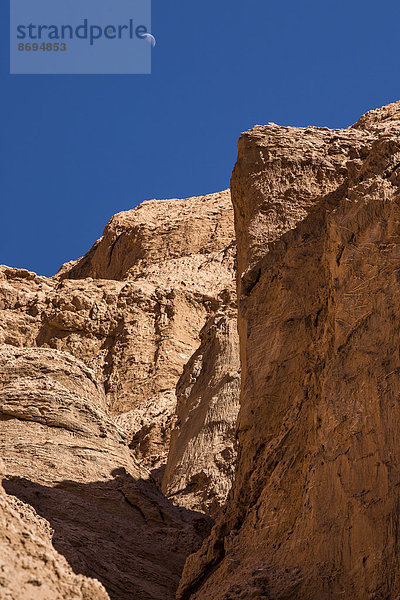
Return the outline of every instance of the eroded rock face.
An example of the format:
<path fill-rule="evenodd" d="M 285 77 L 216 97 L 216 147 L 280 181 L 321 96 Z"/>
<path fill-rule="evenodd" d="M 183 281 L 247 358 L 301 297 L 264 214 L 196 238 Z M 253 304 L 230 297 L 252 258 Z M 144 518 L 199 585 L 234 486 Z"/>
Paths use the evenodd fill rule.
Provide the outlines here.
<path fill-rule="evenodd" d="M 53 547 L 64 556 L 75 573 L 98 579 L 104 586 L 112 600 L 173 600 L 186 555 L 200 544 L 208 526 L 207 518 L 171 505 L 157 489 L 148 472 L 132 458 L 126 443 L 126 437 L 104 413 L 105 399 L 103 387 L 97 383 L 94 372 L 69 354 L 51 349 L 23 349 L 5 345 L 0 347 L 0 455 L 4 457 L 5 471 L 3 485 L 7 493 L 32 506 L 53 528 Z M 31 557 L 36 566 L 32 566 L 33 571 L 41 568 L 31 543 L 15 558 L 17 569 L 26 551 L 29 574 Z M 76 587 L 89 585 L 84 578 L 70 576 L 71 582 L 54 588 L 56 593 L 70 585 Z M 56 577 L 55 552 L 47 567 L 53 573 L 49 579 L 50 586 Z M 6 579 L 5 586 L 10 598 L 20 598 L 12 585 Z M 106 597 L 99 586 L 93 588 L 99 595 L 81 595 L 84 599 Z M 51 598 L 32 594 L 32 598 Z"/>
<path fill-rule="evenodd" d="M 239 157 L 231 180 L 238 246 L 239 295 L 239 325 L 242 371 L 241 407 L 238 424 L 239 458 L 235 482 L 227 507 L 202 550 L 187 561 L 178 598 L 195 600 L 278 599 L 322 600 L 341 597 L 362 600 L 383 598 L 396 600 L 400 587 L 400 561 L 398 528 L 400 465 L 398 434 L 400 426 L 399 384 L 400 304 L 399 272 L 400 258 L 400 103 L 367 114 L 351 129 L 330 131 L 322 128 L 257 127 L 243 135 L 239 145 Z"/>
<path fill-rule="evenodd" d="M 97 279 L 132 280 L 145 278 L 157 284 L 166 281 L 182 283 L 182 276 L 188 287 L 198 285 L 200 281 L 192 281 L 187 271 L 191 268 L 193 272 L 200 271 L 197 275 L 206 290 L 210 289 L 209 277 L 212 270 L 218 271 L 218 264 L 212 265 L 215 253 L 221 252 L 232 243 L 234 235 L 230 192 L 227 190 L 219 193 L 185 199 L 157 200 L 143 202 L 136 209 L 116 214 L 106 226 L 102 237 L 82 259 L 65 265 L 60 269 L 59 276 L 63 278 L 82 279 L 89 277 Z M 205 264 L 203 258 L 208 254 L 209 276 L 204 276 Z"/>
<path fill-rule="evenodd" d="M 223 304 L 226 293 L 233 290 L 235 253 L 232 209 L 229 191 L 198 198 L 145 202 L 135 209 L 115 216 L 106 227 L 104 235 L 82 259 L 64 265 L 55 278 L 43 278 L 24 270 L 0 267 L 0 343 L 24 347 L 45 347 L 69 352 L 93 369 L 99 382 L 104 386 L 108 410 L 128 434 L 131 447 L 138 459 L 147 467 L 157 469 L 165 463 L 169 445 L 169 436 L 176 405 L 175 387 L 185 365 L 200 343 L 200 332 L 206 322 Z"/>
<path fill-rule="evenodd" d="M 19 600 L 23 599 L 32 600 L 64 600 L 69 597 L 78 600 L 110 600 L 104 588 L 97 580 L 88 578 L 74 573 L 64 557 L 55 551 L 52 545 L 52 531 L 45 520 L 39 517 L 35 511 L 28 505 L 11 496 L 6 495 L 0 485 L 0 595 L 3 600 Z"/>
<path fill-rule="evenodd" d="M 165 473 L 162 484 L 162 490 L 173 502 L 182 506 L 216 516 L 226 499 L 232 483 L 236 461 L 235 427 L 239 408 L 240 383 L 239 344 L 237 328 L 237 309 L 234 297 L 227 300 L 219 312 L 212 316 L 202 331 L 202 343 L 186 365 L 177 387 L 177 419 L 171 438 L 171 446 Z"/>
<path fill-rule="evenodd" d="M 68 597 L 67 584 L 73 586 L 78 600 L 81 586 L 86 600 L 106 594 L 89 576 L 101 581 L 112 600 L 172 600 L 187 556 L 197 549 L 209 531 L 210 519 L 192 511 L 200 507 L 213 513 L 225 497 L 231 481 L 234 460 L 233 427 L 238 407 L 237 336 L 230 341 L 230 333 L 237 329 L 234 284 L 236 246 L 233 241 L 233 213 L 229 191 L 199 198 L 145 203 L 134 210 L 116 215 L 105 229 L 104 235 L 84 258 L 64 266 L 54 278 L 40 277 L 23 269 L 0 268 L 0 453 L 6 460 L 4 486 L 9 498 L 3 502 L 20 506 L 22 517 L 35 513 L 44 527 L 55 532 L 45 540 L 54 556 L 64 557 L 74 572 L 59 583 L 64 597 Z M 202 472 L 208 476 L 176 507 L 160 493 L 146 466 L 158 477 L 169 450 L 169 437 L 176 407 L 176 384 L 185 365 L 200 345 L 206 361 L 198 376 L 215 389 L 201 397 L 203 423 L 193 423 L 193 398 L 189 392 L 190 416 L 186 421 L 197 442 L 173 454 L 175 464 L 191 464 L 191 478 Z M 49 588 L 35 584 L 44 595 L 32 595 L 31 599 L 57 597 L 58 587 L 50 587 L 58 571 L 57 557 L 50 563 Z M 3 586 L 10 598 L 20 599 L 7 577 Z M 201 458 L 205 442 L 216 444 Z M 171 486 L 177 484 L 170 469 Z"/>

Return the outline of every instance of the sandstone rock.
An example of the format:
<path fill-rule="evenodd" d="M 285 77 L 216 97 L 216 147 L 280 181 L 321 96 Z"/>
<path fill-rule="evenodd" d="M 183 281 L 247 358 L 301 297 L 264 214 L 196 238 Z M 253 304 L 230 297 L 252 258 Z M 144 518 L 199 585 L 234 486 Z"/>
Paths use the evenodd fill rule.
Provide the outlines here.
<path fill-rule="evenodd" d="M 162 486 L 164 492 L 174 503 L 194 510 L 198 510 L 215 516 L 225 501 L 231 487 L 236 460 L 235 429 L 239 408 L 240 378 L 239 349 L 237 327 L 237 310 L 235 298 L 223 305 L 220 311 L 210 318 L 202 332 L 202 343 L 186 365 L 177 387 L 177 421 L 171 437 L 171 446 Z"/>
<path fill-rule="evenodd" d="M 21 517 L 42 528 L 47 551 L 55 557 L 43 568 L 33 549 L 19 549 L 18 541 L 12 538 L 9 561 L 27 561 L 28 572 L 40 573 L 42 585 L 34 585 L 32 599 L 56 597 L 86 598 L 108 597 L 101 586 L 87 577 L 94 577 L 103 583 L 111 600 L 173 598 L 186 556 L 197 549 L 209 529 L 209 520 L 189 510 L 201 508 L 215 512 L 230 487 L 234 460 L 233 433 L 238 404 L 236 309 L 233 300 L 235 251 L 233 240 L 233 214 L 229 191 L 204 197 L 178 201 L 148 202 L 127 213 L 116 215 L 105 229 L 104 235 L 84 258 L 64 265 L 57 276 L 48 279 L 22 269 L 0 268 L 0 358 L 0 451 L 6 462 L 4 510 L 17 506 Z M 146 467 L 161 468 L 169 448 L 169 435 L 176 406 L 176 384 L 185 365 L 199 345 L 202 328 L 202 342 L 194 360 L 206 357 L 199 376 L 210 389 L 199 398 L 200 384 L 189 391 L 182 379 L 182 398 L 188 391 L 185 422 L 184 449 L 175 444 L 171 460 L 181 467 L 190 463 L 190 479 L 202 474 L 207 478 L 182 496 L 177 509 L 159 493 Z M 14 583 L 5 577 L 3 588 L 11 600 L 29 597 L 31 588 L 18 578 Z M 202 423 L 197 423 L 193 402 L 201 400 Z M 170 467 L 170 489 L 178 483 Z M 191 366 L 188 371 L 193 386 L 195 374 Z M 59 587 L 52 583 L 61 571 Z M 127 442 L 138 460 L 132 459 Z"/>
<path fill-rule="evenodd" d="M 233 288 L 235 252 L 232 209 L 229 191 L 185 200 L 146 201 L 135 209 L 115 216 L 106 227 L 104 235 L 82 259 L 64 265 L 56 277 L 47 279 L 21 269 L 0 268 L 0 343 L 23 347 L 42 347 L 68 351 L 95 371 L 96 377 L 104 385 L 108 410 L 129 435 L 132 449 L 145 466 L 156 469 L 162 466 L 168 453 L 170 429 L 176 405 L 175 388 L 184 366 L 200 343 L 199 334 L 209 317 L 216 312 L 223 302 L 224 290 Z"/>
<path fill-rule="evenodd" d="M 160 493 L 149 475 L 130 455 L 125 436 L 104 413 L 105 398 L 103 387 L 97 383 L 94 372 L 69 354 L 51 349 L 24 349 L 4 345 L 0 349 L 0 454 L 4 459 L 6 475 L 2 482 L 7 493 L 32 506 L 39 515 L 48 521 L 54 531 L 53 547 L 64 556 L 76 574 L 96 578 L 103 584 L 112 600 L 172 600 L 186 556 L 199 545 L 209 523 L 204 517 L 172 506 Z M 58 588 L 54 583 L 58 573 L 56 555 L 50 548 L 51 556 L 42 573 L 40 590 L 54 589 L 54 594 L 64 594 L 63 598 L 68 598 L 67 585 L 78 589 L 77 598 L 108 597 L 97 587 L 81 577 L 72 578 L 64 562 L 60 563 L 67 575 L 61 575 Z M 6 530 L 3 535 L 11 546 L 7 551 L 7 565 L 15 558 L 16 569 L 22 568 L 26 557 L 27 574 L 42 571 L 34 541 L 19 549 L 19 536 L 9 540 Z M 25 596 L 17 592 L 8 575 L 3 581 L 7 597 L 22 600 Z M 39 593 L 31 598 L 53 598 Z M 84 595 L 79 586 L 90 590 Z M 44 582 L 47 573 L 50 581 Z M 14 549 L 18 555 L 12 558 Z"/>
<path fill-rule="evenodd" d="M 398 527 L 400 460 L 397 438 L 400 425 L 399 385 L 400 303 L 399 287 L 400 209 L 400 102 L 363 116 L 356 125 L 344 131 L 319 128 L 256 127 L 242 136 L 232 182 L 238 250 L 239 292 L 239 325 L 242 371 L 241 407 L 238 424 L 239 458 L 235 482 L 226 509 L 201 551 L 187 561 L 177 598 L 197 600 L 279 599 L 320 600 L 339 598 L 396 600 L 400 590 L 400 561 Z"/>
<path fill-rule="evenodd" d="M 60 269 L 59 276 L 63 278 L 83 279 L 87 278 L 123 280 L 130 279 L 150 279 L 157 284 L 164 279 L 181 283 L 179 276 L 187 277 L 186 268 L 191 266 L 195 269 L 203 264 L 202 257 L 214 258 L 215 254 L 222 251 L 232 242 L 233 236 L 232 208 L 229 189 L 219 193 L 185 199 L 157 200 L 143 202 L 136 209 L 116 214 L 105 228 L 102 239 L 98 240 L 85 256 L 77 261 L 65 265 Z M 199 279 L 203 279 L 204 287 L 209 291 L 211 282 L 199 272 Z M 196 264 L 189 265 L 188 257 L 193 258 Z M 188 285 L 199 284 L 189 279 Z"/>
<path fill-rule="evenodd" d="M 70 598 L 76 600 L 109 600 L 109 597 L 102 585 L 97 581 L 74 573 L 63 556 L 55 551 L 51 542 L 52 533 L 46 521 L 40 518 L 31 507 L 6 494 L 0 485 L 0 597 L 4 600 L 63 600 Z"/>

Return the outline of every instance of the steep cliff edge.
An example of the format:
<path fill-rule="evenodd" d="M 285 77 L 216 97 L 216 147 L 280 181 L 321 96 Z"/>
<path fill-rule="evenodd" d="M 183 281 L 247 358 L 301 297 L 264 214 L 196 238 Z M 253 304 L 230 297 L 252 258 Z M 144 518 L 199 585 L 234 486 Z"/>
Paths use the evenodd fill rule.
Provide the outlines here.
<path fill-rule="evenodd" d="M 94 370 L 105 390 L 108 410 L 129 435 L 131 447 L 136 456 L 146 467 L 157 469 L 165 463 L 169 446 L 169 436 L 176 405 L 175 388 L 184 366 L 200 344 L 200 332 L 207 321 L 223 305 L 225 294 L 233 292 L 235 252 L 232 203 L 228 191 L 182 200 L 164 200 L 144 202 L 135 209 L 116 215 L 105 228 L 104 235 L 82 259 L 63 266 L 58 275 L 52 278 L 39 277 L 22 269 L 0 268 L 0 342 L 22 347 L 46 347 L 69 352 Z"/>
<path fill-rule="evenodd" d="M 240 384 L 239 344 L 237 328 L 237 315 L 236 296 L 226 298 L 226 302 L 216 314 L 212 316 L 202 331 L 202 343 L 186 365 L 177 387 L 177 406 L 175 427 L 172 431 L 170 449 L 166 468 L 162 483 L 162 490 L 176 504 L 214 516 L 218 514 L 221 507 L 225 502 L 232 483 L 236 461 L 235 429 L 239 406 Z"/>
<path fill-rule="evenodd" d="M 332 131 L 325 128 L 256 127 L 242 136 L 232 184 L 238 251 L 239 327 L 242 372 L 241 408 L 238 423 L 239 457 L 235 483 L 225 511 L 201 551 L 188 559 L 178 594 L 179 599 L 204 600 L 274 599 L 321 600 L 340 598 L 396 600 L 400 594 L 399 508 L 400 456 L 397 438 L 400 426 L 400 293 L 400 102 L 367 114 L 352 128 Z"/>

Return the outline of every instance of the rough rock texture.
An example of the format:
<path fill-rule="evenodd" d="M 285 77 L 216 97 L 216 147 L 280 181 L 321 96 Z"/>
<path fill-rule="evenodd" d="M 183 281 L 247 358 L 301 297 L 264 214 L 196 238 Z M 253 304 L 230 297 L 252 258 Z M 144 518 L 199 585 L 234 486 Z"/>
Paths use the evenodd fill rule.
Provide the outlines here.
<path fill-rule="evenodd" d="M 400 428 L 400 274 L 400 103 L 364 115 L 356 125 L 344 131 L 319 128 L 256 127 L 242 136 L 232 182 L 238 250 L 239 292 L 239 326 L 242 372 L 241 408 L 238 423 L 239 457 L 235 483 L 226 509 L 201 551 L 187 561 L 178 597 L 192 600 L 285 599 L 307 600 L 349 598 L 356 600 L 396 600 L 400 595 L 399 508 L 400 457 L 398 435 Z"/>
<path fill-rule="evenodd" d="M 132 280 L 146 278 L 157 284 L 164 280 L 183 284 L 179 277 L 184 277 L 189 288 L 199 283 L 188 278 L 188 269 L 192 269 L 193 273 L 204 270 L 204 256 L 208 254 L 209 270 L 218 271 L 218 265 L 212 265 L 212 258 L 231 244 L 234 235 L 233 228 L 232 209 L 229 189 L 219 193 L 185 199 L 160 200 L 146 201 L 133 210 L 116 214 L 106 226 L 103 235 L 83 258 L 65 265 L 60 269 L 59 276 L 75 279 L 83 279 L 90 277 L 97 279 Z M 210 290 L 210 282 L 199 272 L 199 278 L 206 289 Z"/>
<path fill-rule="evenodd" d="M 177 421 L 171 436 L 171 446 L 165 473 L 162 484 L 162 490 L 174 503 L 215 516 L 225 501 L 232 484 L 236 460 L 235 429 L 239 406 L 240 383 L 239 344 L 237 329 L 237 309 L 234 297 L 217 313 L 212 316 L 202 331 L 202 343 L 186 365 L 177 387 Z"/>
<path fill-rule="evenodd" d="M 0 454 L 4 459 L 6 475 L 2 482 L 7 493 L 32 506 L 53 527 L 53 547 L 64 556 L 75 573 L 96 578 L 103 584 L 112 600 L 173 600 L 186 555 L 199 546 L 208 526 L 206 517 L 172 506 L 157 489 L 148 472 L 133 461 L 126 443 L 126 437 L 104 413 L 105 399 L 103 387 L 96 382 L 94 372 L 69 354 L 51 349 L 23 349 L 5 345 L 0 347 Z M 21 527 L 9 524 L 10 535 L 2 518 L 0 533 L 18 554 L 12 555 L 7 548 L 5 575 L 0 569 L 0 585 L 6 588 L 1 598 L 54 598 L 47 589 L 66 598 L 106 598 L 100 587 L 82 577 L 73 577 L 65 565 L 49 547 L 49 560 L 38 552 L 42 542 L 33 540 L 20 547 Z M 20 578 L 28 585 L 27 576 L 41 570 L 40 559 L 47 564 L 42 573 L 42 578 L 49 577 L 36 595 L 26 596 L 16 590 L 17 581 L 11 582 L 8 566 L 13 559 Z M 78 590 L 76 596 L 67 593 L 67 586 Z M 18 570 L 27 568 L 26 579 Z M 20 504 L 22 514 L 26 516 L 26 509 Z M 58 582 L 58 563 L 61 570 Z"/>
<path fill-rule="evenodd" d="M 74 574 L 64 557 L 55 551 L 51 543 L 52 531 L 45 520 L 39 517 L 35 511 L 28 505 L 11 496 L 6 495 L 0 485 L 0 597 L 4 600 L 63 600 L 70 598 L 76 600 L 110 600 L 103 586 L 98 581 L 79 575 Z M 0 464 L 0 475 L 3 475 L 3 465 Z"/>
<path fill-rule="evenodd" d="M 132 449 L 145 466 L 156 469 L 165 462 L 169 444 L 169 435 L 176 404 L 175 388 L 184 366 L 200 343 L 200 332 L 209 317 L 217 311 L 234 285 L 234 264 L 235 254 L 232 207 L 229 191 L 185 200 L 146 201 L 134 210 L 115 215 L 107 226 L 102 237 L 82 259 L 64 265 L 56 277 L 48 279 L 21 269 L 0 268 L 0 342 L 22 347 L 43 347 L 66 350 L 92 368 L 105 389 L 109 413 L 118 416 L 118 422 L 129 434 Z"/>

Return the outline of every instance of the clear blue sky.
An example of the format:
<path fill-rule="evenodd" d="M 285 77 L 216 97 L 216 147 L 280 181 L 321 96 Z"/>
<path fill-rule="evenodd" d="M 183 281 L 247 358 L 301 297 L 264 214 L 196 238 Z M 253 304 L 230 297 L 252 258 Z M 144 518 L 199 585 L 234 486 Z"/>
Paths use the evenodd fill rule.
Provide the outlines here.
<path fill-rule="evenodd" d="M 285 125 L 342 127 L 351 124 L 364 112 L 400 98 L 400 7 L 398 1 L 338 0 L 289 1 L 253 0 L 204 0 L 198 3 L 187 0 L 153 0 L 152 28 L 158 44 L 153 52 L 153 75 L 146 76 L 9 76 L 8 1 L 0 2 L 1 197 L 0 263 L 26 268 L 49 276 L 64 262 L 81 256 L 101 234 L 108 219 L 116 212 L 132 208 L 145 199 L 193 196 L 228 188 L 240 131 L 271 121 Z"/>

